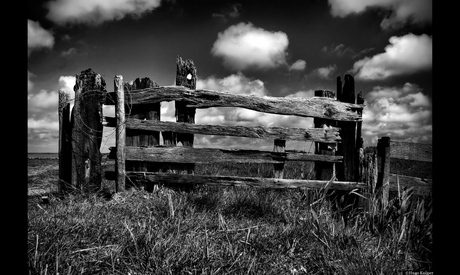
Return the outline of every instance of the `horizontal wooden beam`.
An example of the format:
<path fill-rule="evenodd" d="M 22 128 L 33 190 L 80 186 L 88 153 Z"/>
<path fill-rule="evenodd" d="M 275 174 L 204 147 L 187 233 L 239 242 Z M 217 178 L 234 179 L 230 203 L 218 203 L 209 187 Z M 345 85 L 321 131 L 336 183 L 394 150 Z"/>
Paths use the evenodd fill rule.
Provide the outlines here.
<path fill-rule="evenodd" d="M 184 101 L 188 102 L 187 107 L 201 108 L 218 107 L 240 107 L 266 113 L 307 117 L 315 117 L 343 121 L 362 121 L 362 116 L 358 111 L 363 110 L 364 104 L 357 104 L 340 102 L 333 99 L 318 97 L 307 98 L 291 97 L 276 97 L 236 94 L 200 89 L 196 90 L 192 90 L 182 86 L 161 86 L 133 91 L 125 94 L 125 101 L 127 105 L 158 103 L 164 101 Z M 109 93 L 109 98 L 115 96 Z M 106 104 L 111 104 L 109 99 Z"/>
<path fill-rule="evenodd" d="M 210 125 L 203 125 L 186 123 L 172 122 L 166 122 L 150 120 L 130 119 L 126 119 L 126 129 L 131 129 L 147 131 L 166 131 L 182 133 L 210 135 L 234 136 L 267 139 L 281 139 L 288 140 L 309 141 L 327 143 L 337 143 L 342 141 L 339 132 L 340 128 L 333 127 L 325 129 L 321 128 L 297 128 L 275 127 L 251 126 Z M 104 126 L 109 127 L 116 127 L 116 122 L 114 118 L 104 117 Z"/>
<path fill-rule="evenodd" d="M 269 151 L 247 150 L 227 150 L 211 148 L 197 148 L 175 147 L 166 147 L 162 146 L 150 147 L 139 147 L 125 146 L 126 160 L 135 161 L 160 162 L 183 163 L 202 163 L 225 162 L 252 163 L 282 163 L 285 161 L 304 161 L 327 162 L 339 162 L 344 158 L 341 156 L 318 155 L 292 151 L 287 151 L 284 153 L 277 153 Z"/>
<path fill-rule="evenodd" d="M 407 142 L 395 141 L 391 141 L 390 146 L 390 154 L 391 158 L 403 159 L 408 160 L 414 160 L 419 161 L 432 162 L 432 144 L 427 144 Z"/>
<path fill-rule="evenodd" d="M 415 193 L 418 194 L 424 194 L 431 193 L 432 189 L 432 179 L 425 179 L 414 177 L 394 174 L 390 174 L 390 191 L 398 191 L 397 178 L 399 178 L 399 187 L 401 191 L 406 188 L 413 187 Z"/>
<path fill-rule="evenodd" d="M 326 180 L 310 180 L 288 179 L 265 178 L 253 177 L 221 176 L 199 175 L 177 174 L 173 174 L 146 172 L 139 172 L 129 171 L 126 172 L 127 176 L 140 182 L 149 183 L 158 183 L 168 185 L 193 185 L 197 184 L 201 185 L 218 186 L 240 186 L 264 188 L 289 188 L 312 189 L 319 189 L 327 187 L 328 188 L 338 190 L 352 190 L 358 188 L 366 188 L 366 184 L 361 182 L 356 182 L 334 181 L 330 182 Z"/>

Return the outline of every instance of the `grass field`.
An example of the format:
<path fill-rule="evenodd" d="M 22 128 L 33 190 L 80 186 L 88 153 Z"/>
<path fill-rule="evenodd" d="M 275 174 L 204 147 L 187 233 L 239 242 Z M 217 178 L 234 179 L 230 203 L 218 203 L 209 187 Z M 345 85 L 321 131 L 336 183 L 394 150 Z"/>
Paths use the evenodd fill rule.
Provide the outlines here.
<path fill-rule="evenodd" d="M 389 206 L 383 209 L 376 198 L 366 198 L 367 210 L 359 209 L 354 211 L 346 227 L 336 211 L 332 211 L 328 195 L 320 190 L 271 190 L 267 189 L 198 187 L 190 192 L 176 191 L 160 186 L 151 193 L 138 190 L 115 195 L 110 201 L 98 195 L 73 194 L 63 200 L 51 195 L 49 204 L 44 204 L 39 196 L 30 196 L 28 202 L 28 249 L 30 274 L 310 274 L 397 274 L 403 270 L 431 271 L 433 258 L 432 223 L 432 206 L 430 197 L 417 197 L 407 190 L 399 194 L 392 194 Z M 29 187 L 51 186 L 57 182 L 58 172 L 57 160 L 29 160 Z M 262 165 L 213 165 L 196 167 L 197 173 L 220 174 L 237 174 L 241 176 L 270 176 L 272 168 Z M 291 178 L 308 178 L 312 176 L 312 166 L 290 165 L 286 167 L 286 177 Z"/>

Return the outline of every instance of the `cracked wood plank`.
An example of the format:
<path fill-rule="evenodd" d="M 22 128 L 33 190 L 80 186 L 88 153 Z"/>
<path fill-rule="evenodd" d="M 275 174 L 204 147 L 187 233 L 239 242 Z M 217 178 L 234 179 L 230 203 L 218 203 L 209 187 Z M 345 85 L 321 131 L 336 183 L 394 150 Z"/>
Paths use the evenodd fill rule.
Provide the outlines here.
<path fill-rule="evenodd" d="M 320 128 L 297 128 L 275 127 L 253 126 L 210 125 L 205 125 L 185 123 L 175 122 L 168 122 L 134 119 L 128 118 L 126 121 L 126 128 L 147 131 L 168 131 L 193 134 L 216 135 L 245 137 L 265 139 L 277 139 L 320 142 L 325 143 L 334 143 L 341 142 L 340 128 L 334 127 L 326 129 Z M 109 127 L 115 127 L 116 125 L 114 118 L 108 117 L 104 117 L 104 126 Z"/>
<path fill-rule="evenodd" d="M 161 86 L 133 91 L 125 96 L 126 104 L 148 104 L 166 101 L 188 101 L 186 107 L 200 108 L 219 107 L 239 107 L 253 110 L 261 112 L 285 115 L 291 115 L 303 117 L 313 117 L 337 120 L 340 121 L 362 121 L 362 115 L 356 112 L 363 109 L 364 104 L 345 103 L 332 99 L 316 97 L 306 98 L 258 96 L 254 95 L 232 94 L 228 93 L 202 89 L 194 90 L 181 86 Z"/>
<path fill-rule="evenodd" d="M 182 163 L 202 163 L 225 162 L 254 163 L 282 163 L 285 161 L 309 161 L 332 162 L 339 162 L 344 158 L 341 156 L 318 155 L 292 151 L 287 151 L 284 153 L 278 153 L 269 151 L 247 150 L 230 150 L 211 148 L 194 148 L 157 146 L 159 147 L 135 147 L 125 146 L 126 160 L 139 161 L 161 162 Z"/>

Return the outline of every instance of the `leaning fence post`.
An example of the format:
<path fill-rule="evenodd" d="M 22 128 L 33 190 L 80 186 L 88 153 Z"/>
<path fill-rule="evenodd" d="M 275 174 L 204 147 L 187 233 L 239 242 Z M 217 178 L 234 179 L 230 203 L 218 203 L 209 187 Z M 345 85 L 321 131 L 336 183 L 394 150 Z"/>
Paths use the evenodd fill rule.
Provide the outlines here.
<path fill-rule="evenodd" d="M 75 94 L 74 105 L 72 110 L 71 121 L 72 128 L 71 139 L 72 160 L 71 161 L 71 183 L 73 187 L 79 189 L 84 192 L 93 192 L 99 190 L 102 182 L 101 155 L 100 148 L 102 140 L 103 125 L 102 110 L 102 105 L 105 104 L 106 90 L 106 85 L 105 81 L 100 74 L 95 73 L 92 69 L 88 69 L 76 75 L 76 83 L 74 87 Z"/>
<path fill-rule="evenodd" d="M 380 160 L 379 169 L 378 180 L 376 186 L 377 191 L 381 193 L 382 197 L 381 202 L 382 200 L 383 207 L 386 207 L 388 203 L 389 191 L 390 169 L 390 147 L 391 137 L 383 137 L 378 140 L 377 147 L 378 159 Z"/>
<path fill-rule="evenodd" d="M 58 144 L 59 160 L 59 176 L 58 193 L 62 195 L 67 189 L 70 184 L 71 180 L 70 174 L 71 168 L 71 151 L 70 136 L 71 132 L 70 117 L 70 109 L 69 94 L 62 90 L 59 90 L 59 103 L 58 107 L 59 121 L 59 140 Z"/>
<path fill-rule="evenodd" d="M 116 118 L 117 123 L 116 126 L 116 162 L 115 166 L 116 176 L 116 192 L 123 192 L 125 189 L 125 142 L 126 138 L 125 117 L 125 110 L 123 80 L 122 75 L 116 75 L 114 79 L 114 84 L 116 95 L 116 102 L 115 106 Z"/>

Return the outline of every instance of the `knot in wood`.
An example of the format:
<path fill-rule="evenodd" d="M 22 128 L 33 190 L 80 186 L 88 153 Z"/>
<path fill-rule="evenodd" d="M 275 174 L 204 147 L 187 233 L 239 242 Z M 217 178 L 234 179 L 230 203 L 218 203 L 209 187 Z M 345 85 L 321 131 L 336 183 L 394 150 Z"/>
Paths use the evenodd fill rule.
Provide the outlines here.
<path fill-rule="evenodd" d="M 324 115 L 328 117 L 330 117 L 334 116 L 337 112 L 336 107 L 335 109 L 334 105 L 326 103 L 324 106 Z"/>

